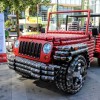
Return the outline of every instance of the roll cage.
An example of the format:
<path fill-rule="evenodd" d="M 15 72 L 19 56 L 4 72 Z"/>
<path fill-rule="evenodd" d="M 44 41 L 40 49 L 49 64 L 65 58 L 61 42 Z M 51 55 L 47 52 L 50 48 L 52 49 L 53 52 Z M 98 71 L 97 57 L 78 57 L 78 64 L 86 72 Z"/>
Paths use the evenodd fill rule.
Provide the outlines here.
<path fill-rule="evenodd" d="M 87 18 L 86 25 L 86 29 L 85 34 L 88 34 L 88 29 L 90 18 L 90 10 L 75 10 L 71 11 L 65 11 L 51 12 L 49 14 L 47 28 L 47 33 L 53 33 L 55 31 L 50 31 L 49 29 L 50 23 L 50 19 L 52 14 L 58 14 L 56 15 L 61 14 L 62 14 L 66 13 L 64 14 L 69 13 L 79 13 L 77 12 L 82 13 L 87 13 Z M 66 27 L 67 29 L 67 20 L 69 16 L 67 14 L 66 19 Z M 61 32 L 57 30 L 59 33 Z M 71 17 L 71 16 L 70 15 L 70 17 Z M 68 30 L 66 30 L 66 31 L 67 31 Z"/>
<path fill-rule="evenodd" d="M 74 10 L 72 11 L 64 11 L 54 12 L 50 12 L 49 15 L 47 29 L 47 33 L 54 33 L 56 32 L 54 31 L 50 31 L 49 28 L 50 22 L 50 18 L 52 14 L 56 14 L 69 13 L 75 13 L 73 12 L 77 13 L 75 12 L 84 13 L 88 13 L 86 14 L 82 14 L 78 15 L 80 14 L 76 15 L 66 15 L 66 30 L 67 32 L 68 22 L 68 18 L 71 17 L 75 17 L 77 21 L 80 17 L 81 18 L 87 17 L 86 26 L 85 34 L 88 34 L 89 32 L 88 33 L 89 29 L 90 17 L 99 17 L 99 26 L 98 29 L 100 34 L 100 14 L 90 14 L 90 10 Z M 55 31 L 61 33 L 60 32 L 59 30 Z"/>
<path fill-rule="evenodd" d="M 93 17 L 99 17 L 99 23 L 98 28 L 99 34 L 100 32 L 100 14 L 90 14 L 90 18 Z M 82 17 L 87 17 L 87 15 L 72 15 L 68 17 L 76 17 L 77 20 Z"/>

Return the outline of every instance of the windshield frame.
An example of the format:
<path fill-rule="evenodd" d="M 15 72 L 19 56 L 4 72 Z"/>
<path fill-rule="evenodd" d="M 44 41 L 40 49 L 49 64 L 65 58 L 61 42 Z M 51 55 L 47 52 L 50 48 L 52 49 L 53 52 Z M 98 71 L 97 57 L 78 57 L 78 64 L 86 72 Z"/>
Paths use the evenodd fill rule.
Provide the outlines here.
<path fill-rule="evenodd" d="M 72 13 L 76 12 L 74 13 L 81 12 L 86 12 L 87 14 L 86 29 L 85 34 L 89 34 L 88 30 L 90 19 L 90 10 L 74 10 L 70 11 L 64 11 L 52 12 L 49 13 L 48 21 L 47 28 L 47 33 L 52 33 L 56 31 L 50 31 L 49 29 L 50 23 L 50 19 L 52 14 L 56 14 L 67 13 Z M 62 33 L 60 31 L 56 30 L 57 31 L 60 33 Z"/>

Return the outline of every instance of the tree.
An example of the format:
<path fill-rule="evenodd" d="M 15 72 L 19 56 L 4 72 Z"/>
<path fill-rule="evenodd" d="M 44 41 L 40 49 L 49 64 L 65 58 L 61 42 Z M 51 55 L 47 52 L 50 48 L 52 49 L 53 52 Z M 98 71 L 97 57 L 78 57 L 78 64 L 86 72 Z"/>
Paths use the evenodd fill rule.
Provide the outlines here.
<path fill-rule="evenodd" d="M 37 4 L 44 3 L 42 4 L 46 4 L 50 2 L 50 0 L 0 0 L 0 11 L 4 11 L 6 8 L 10 8 L 8 9 L 12 12 L 13 10 L 16 14 L 17 22 L 17 33 L 19 37 L 19 13 L 23 11 L 25 11 L 25 9 L 29 6 L 30 6 L 34 9 L 31 10 L 36 13 L 37 11 L 36 7 L 37 9 Z"/>
<path fill-rule="evenodd" d="M 11 21 L 9 20 L 8 19 L 5 23 L 5 27 L 8 28 L 9 28 L 10 24 L 11 26 Z"/>

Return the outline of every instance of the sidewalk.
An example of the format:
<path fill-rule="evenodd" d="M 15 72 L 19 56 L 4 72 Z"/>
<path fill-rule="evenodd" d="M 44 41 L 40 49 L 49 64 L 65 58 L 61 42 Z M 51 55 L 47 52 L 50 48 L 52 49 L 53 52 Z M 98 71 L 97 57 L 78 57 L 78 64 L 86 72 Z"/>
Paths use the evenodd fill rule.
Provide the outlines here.
<path fill-rule="evenodd" d="M 8 66 L 9 65 L 5 64 L 0 65 L 0 100 L 100 100 L 100 67 L 97 66 L 96 61 L 93 64 L 92 62 L 92 67 L 88 69 L 88 74 L 87 78 L 83 87 L 78 93 L 74 95 L 70 95 L 63 93 L 57 89 L 53 83 L 49 83 L 36 80 L 32 80 L 24 78 L 23 78 L 12 70 L 8 68 Z"/>

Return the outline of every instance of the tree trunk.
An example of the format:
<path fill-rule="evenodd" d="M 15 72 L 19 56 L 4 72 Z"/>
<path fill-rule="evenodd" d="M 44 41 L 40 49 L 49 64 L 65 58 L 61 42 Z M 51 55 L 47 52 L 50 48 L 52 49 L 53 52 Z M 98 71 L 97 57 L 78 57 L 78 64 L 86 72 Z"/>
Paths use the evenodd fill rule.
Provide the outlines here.
<path fill-rule="evenodd" d="M 19 25 L 19 15 L 18 11 L 16 11 L 16 15 L 17 23 L 17 35 L 19 38 L 20 34 Z"/>

